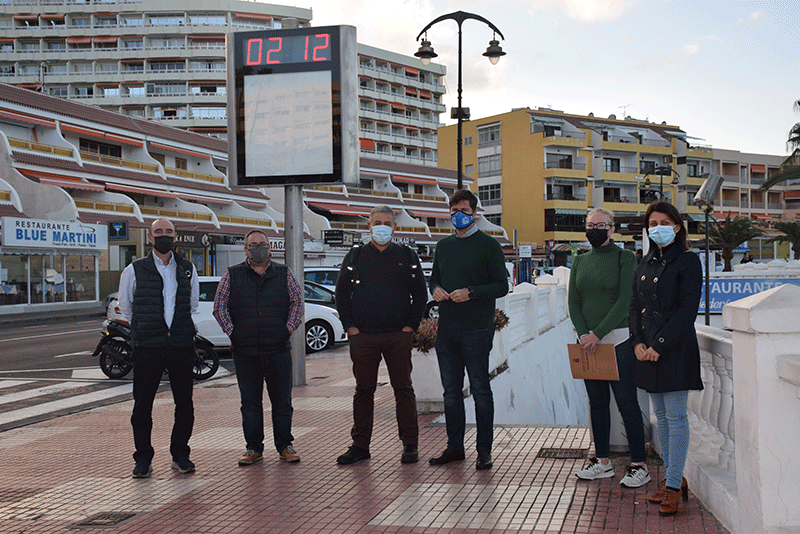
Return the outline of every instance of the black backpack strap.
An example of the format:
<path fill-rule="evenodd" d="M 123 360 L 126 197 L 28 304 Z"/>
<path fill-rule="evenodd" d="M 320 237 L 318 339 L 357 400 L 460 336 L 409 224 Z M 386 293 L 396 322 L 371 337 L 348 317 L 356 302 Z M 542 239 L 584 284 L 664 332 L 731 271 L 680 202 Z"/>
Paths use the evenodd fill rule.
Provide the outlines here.
<path fill-rule="evenodd" d="M 357 260 L 361 250 L 361 245 L 354 245 L 348 254 L 347 268 L 350 280 L 351 286 L 357 282 L 358 278 L 358 271 L 356 265 Z"/>

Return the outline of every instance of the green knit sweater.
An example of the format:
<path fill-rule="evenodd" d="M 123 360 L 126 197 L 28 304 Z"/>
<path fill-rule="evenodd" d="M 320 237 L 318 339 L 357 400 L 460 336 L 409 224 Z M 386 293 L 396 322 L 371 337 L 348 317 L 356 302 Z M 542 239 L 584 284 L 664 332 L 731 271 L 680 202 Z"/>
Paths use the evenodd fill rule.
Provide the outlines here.
<path fill-rule="evenodd" d="M 438 242 L 434 254 L 430 286 L 431 294 L 439 286 L 449 293 L 455 289 L 470 288 L 475 296 L 467 302 L 457 303 L 447 299 L 439 304 L 439 326 L 461 329 L 481 329 L 494 327 L 495 299 L 506 295 L 508 291 L 507 272 L 505 268 L 505 257 L 501 246 L 496 239 L 479 230 L 468 237 L 458 238 L 454 233 Z"/>
<path fill-rule="evenodd" d="M 628 327 L 628 311 L 632 293 L 633 278 L 637 265 L 636 256 L 630 251 L 621 249 L 612 240 L 609 244 L 593 249 L 588 253 L 576 257 L 572 265 L 570 273 L 568 301 L 571 320 L 579 337 L 592 331 L 600 339 L 615 329 Z"/>

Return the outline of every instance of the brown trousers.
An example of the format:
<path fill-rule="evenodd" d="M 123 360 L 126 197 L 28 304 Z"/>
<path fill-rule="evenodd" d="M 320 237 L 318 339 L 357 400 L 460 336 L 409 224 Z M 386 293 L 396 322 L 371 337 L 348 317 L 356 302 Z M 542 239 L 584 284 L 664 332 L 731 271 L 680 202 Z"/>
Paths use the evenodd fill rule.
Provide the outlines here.
<path fill-rule="evenodd" d="M 353 364 L 353 373 L 356 380 L 356 388 L 353 403 L 353 414 L 354 424 L 351 431 L 353 446 L 369 450 L 373 427 L 374 409 L 374 394 L 376 390 L 379 365 L 382 355 L 387 367 L 391 385 L 394 391 L 399 438 L 404 445 L 418 445 L 418 427 L 415 396 L 411 378 L 412 364 L 411 359 L 412 333 L 398 331 L 393 333 L 377 334 L 360 333 L 349 338 L 350 353 Z"/>

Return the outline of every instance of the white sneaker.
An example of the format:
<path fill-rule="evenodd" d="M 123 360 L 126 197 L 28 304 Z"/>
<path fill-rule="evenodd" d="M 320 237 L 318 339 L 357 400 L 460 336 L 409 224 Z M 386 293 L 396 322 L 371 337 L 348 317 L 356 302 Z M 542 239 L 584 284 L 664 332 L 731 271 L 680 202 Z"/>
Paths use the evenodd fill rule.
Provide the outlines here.
<path fill-rule="evenodd" d="M 651 481 L 648 469 L 645 465 L 632 465 L 626 468 L 626 475 L 621 479 L 620 484 L 625 487 L 632 488 L 637 488 L 642 486 Z"/>
<path fill-rule="evenodd" d="M 585 480 L 591 480 L 614 477 L 615 474 L 613 466 L 610 462 L 606 464 L 602 464 L 597 458 L 591 458 L 588 467 L 575 473 L 578 478 Z"/>

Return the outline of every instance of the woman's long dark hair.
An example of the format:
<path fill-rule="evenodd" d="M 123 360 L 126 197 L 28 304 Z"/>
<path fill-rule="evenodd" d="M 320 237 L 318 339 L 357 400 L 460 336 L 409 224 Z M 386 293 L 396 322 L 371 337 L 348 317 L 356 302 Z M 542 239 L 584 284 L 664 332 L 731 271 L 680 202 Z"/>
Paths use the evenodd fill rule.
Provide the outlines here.
<path fill-rule="evenodd" d="M 687 231 L 683 220 L 680 215 L 679 211 L 670 203 L 662 198 L 653 202 L 648 207 L 644 219 L 644 227 L 649 230 L 649 220 L 652 213 L 657 212 L 666 215 L 675 225 L 679 225 L 680 229 L 676 235 L 675 241 L 682 249 L 687 250 L 689 249 L 687 238 Z M 654 241 L 650 238 L 650 250 L 654 250 L 657 246 Z"/>

